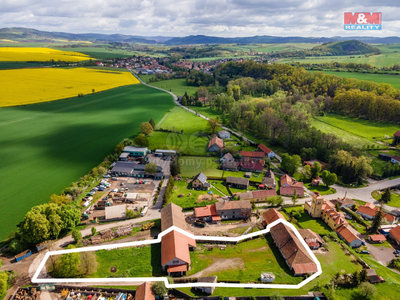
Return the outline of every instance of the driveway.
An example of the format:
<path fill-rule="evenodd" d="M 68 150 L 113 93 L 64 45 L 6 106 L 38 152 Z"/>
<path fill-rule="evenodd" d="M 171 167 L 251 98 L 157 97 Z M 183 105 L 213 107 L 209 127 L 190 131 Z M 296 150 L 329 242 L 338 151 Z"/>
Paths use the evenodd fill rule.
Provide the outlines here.
<path fill-rule="evenodd" d="M 395 258 L 395 256 L 393 253 L 394 249 L 392 247 L 388 248 L 383 246 L 377 246 L 380 244 L 374 245 L 367 242 L 366 241 L 366 245 L 370 254 L 371 255 L 380 263 L 385 266 L 387 266 L 391 260 Z"/>

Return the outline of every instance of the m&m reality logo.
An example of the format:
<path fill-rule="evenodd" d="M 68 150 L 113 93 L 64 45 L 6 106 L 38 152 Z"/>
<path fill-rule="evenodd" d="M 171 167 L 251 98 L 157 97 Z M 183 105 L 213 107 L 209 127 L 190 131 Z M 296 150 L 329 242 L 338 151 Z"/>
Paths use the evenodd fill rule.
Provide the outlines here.
<path fill-rule="evenodd" d="M 378 12 L 354 12 L 356 13 L 348 12 L 344 12 L 344 30 L 382 30 L 382 13 Z"/>

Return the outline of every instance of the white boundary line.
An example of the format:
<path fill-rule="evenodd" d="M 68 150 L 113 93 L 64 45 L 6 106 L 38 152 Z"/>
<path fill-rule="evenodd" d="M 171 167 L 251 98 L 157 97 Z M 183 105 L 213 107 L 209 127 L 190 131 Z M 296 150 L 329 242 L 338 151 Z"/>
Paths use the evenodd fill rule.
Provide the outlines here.
<path fill-rule="evenodd" d="M 175 226 L 169 228 L 158 235 L 157 239 L 114 244 L 87 247 L 54 251 L 50 251 L 46 253 L 31 281 L 35 283 L 119 283 L 151 282 L 159 281 L 164 283 L 167 288 L 202 287 L 218 287 L 241 288 L 298 289 L 302 287 L 323 273 L 320 263 L 314 254 L 305 242 L 294 225 L 283 219 L 278 219 L 269 225 L 263 230 L 236 237 L 206 236 L 196 236 Z M 229 242 L 237 242 L 268 233 L 270 229 L 281 222 L 291 228 L 312 259 L 317 264 L 317 272 L 313 274 L 297 285 L 291 284 L 239 283 L 226 283 L 222 282 L 214 283 L 206 283 L 202 282 L 175 284 L 169 283 L 167 277 L 137 277 L 115 278 L 38 278 L 38 277 L 46 262 L 50 256 L 71 253 L 83 252 L 121 248 L 154 244 L 161 243 L 161 238 L 173 230 L 175 230 L 195 240 L 204 241 Z"/>

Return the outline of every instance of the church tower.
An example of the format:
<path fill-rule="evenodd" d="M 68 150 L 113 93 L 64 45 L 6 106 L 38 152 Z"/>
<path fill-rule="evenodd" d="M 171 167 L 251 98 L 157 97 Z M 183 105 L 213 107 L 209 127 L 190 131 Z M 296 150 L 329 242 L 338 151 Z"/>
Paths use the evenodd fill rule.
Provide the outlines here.
<path fill-rule="evenodd" d="M 322 213 L 322 206 L 324 202 L 324 199 L 320 196 L 313 195 L 313 197 L 311 207 L 311 216 L 314 218 L 320 218 Z"/>

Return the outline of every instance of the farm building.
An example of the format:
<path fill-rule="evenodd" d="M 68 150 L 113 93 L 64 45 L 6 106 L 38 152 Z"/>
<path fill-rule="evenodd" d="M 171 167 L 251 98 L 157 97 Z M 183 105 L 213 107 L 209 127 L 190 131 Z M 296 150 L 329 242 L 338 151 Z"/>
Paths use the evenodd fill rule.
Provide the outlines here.
<path fill-rule="evenodd" d="M 221 217 L 222 220 L 233 219 L 246 219 L 250 218 L 251 214 L 252 206 L 250 201 L 244 200 L 241 200 L 237 201 L 224 201 L 215 203 L 216 210 L 217 214 Z"/>
<path fill-rule="evenodd" d="M 350 247 L 355 248 L 359 247 L 362 245 L 362 241 L 356 236 L 350 228 L 352 227 L 346 225 L 342 225 L 336 229 L 336 232 L 340 238 L 346 242 Z"/>
<path fill-rule="evenodd" d="M 122 161 L 127 161 L 129 157 L 130 154 L 127 152 L 122 152 L 120 156 L 119 155 L 119 160 Z"/>
<path fill-rule="evenodd" d="M 268 197 L 276 196 L 277 195 L 276 190 L 259 190 L 255 191 L 251 191 L 243 193 L 238 194 L 240 200 L 247 200 L 259 202 L 265 201 Z"/>
<path fill-rule="evenodd" d="M 378 156 L 379 159 L 386 161 L 391 161 L 392 157 L 391 155 L 384 153 L 379 153 Z"/>
<path fill-rule="evenodd" d="M 207 190 L 210 188 L 210 184 L 207 182 L 207 178 L 205 174 L 202 172 L 195 176 L 192 182 L 192 188 L 193 188 L 197 190 Z"/>
<path fill-rule="evenodd" d="M 173 230 L 161 238 L 161 263 L 163 270 L 167 272 L 169 276 L 180 276 L 185 275 L 190 268 L 191 260 L 189 250 L 196 248 L 196 241 L 179 232 L 175 230 Z"/>
<path fill-rule="evenodd" d="M 287 196 L 292 196 L 295 194 L 299 197 L 303 197 L 304 195 L 304 185 L 302 182 L 298 182 L 287 174 L 285 174 L 281 176 L 281 180 L 280 195 Z"/>
<path fill-rule="evenodd" d="M 364 204 L 366 205 L 358 206 L 357 211 L 357 213 L 361 215 L 364 218 L 370 220 L 372 220 L 378 212 L 379 208 L 374 205 L 375 204 L 369 203 Z M 384 219 L 390 224 L 392 224 L 396 221 L 396 217 L 393 215 L 383 212 L 382 214 Z"/>
<path fill-rule="evenodd" d="M 155 300 L 155 296 L 152 290 L 152 286 L 150 282 L 145 282 L 137 287 L 135 295 L 135 300 Z"/>
<path fill-rule="evenodd" d="M 145 164 L 140 164 L 135 162 L 123 161 L 118 161 L 113 165 L 111 171 L 110 169 L 110 173 L 114 176 L 128 177 L 145 178 L 153 178 L 157 180 L 163 179 L 164 175 L 160 166 L 157 166 L 157 170 L 156 173 L 149 173 L 145 172 Z"/>
<path fill-rule="evenodd" d="M 168 150 L 158 149 L 155 151 L 155 155 L 158 156 L 172 156 L 176 155 L 176 151 L 174 150 Z"/>
<path fill-rule="evenodd" d="M 210 205 L 206 205 L 205 207 L 198 207 L 194 208 L 194 214 L 195 218 L 209 222 L 217 222 L 221 220 L 221 218 L 218 214 L 216 210 L 216 208 L 214 204 Z"/>
<path fill-rule="evenodd" d="M 258 146 L 258 150 L 264 152 L 266 157 L 269 157 L 267 158 L 271 159 L 275 157 L 275 153 L 269 148 L 263 144 L 259 144 Z"/>
<path fill-rule="evenodd" d="M 221 139 L 216 136 L 209 141 L 208 147 L 208 151 L 211 152 L 218 152 L 222 151 L 224 147 L 224 143 L 222 139 Z"/>
<path fill-rule="evenodd" d="M 231 171 L 235 172 L 238 171 L 238 163 L 235 161 L 227 161 L 222 163 L 221 162 L 220 169 L 227 171 Z"/>
<path fill-rule="evenodd" d="M 242 171 L 249 172 L 253 172 L 260 173 L 263 171 L 265 163 L 265 160 L 263 159 L 255 159 L 244 157 L 243 159 L 243 156 L 241 160 L 239 163 L 239 169 Z"/>
<path fill-rule="evenodd" d="M 265 157 L 265 153 L 261 151 L 240 151 L 240 154 L 242 158 L 247 158 L 264 159 Z"/>
<path fill-rule="evenodd" d="M 282 223 L 280 223 L 270 229 L 270 232 L 275 244 L 278 248 L 284 259 L 289 268 L 293 271 L 295 276 L 302 276 L 307 274 L 311 274 L 317 272 L 317 266 L 310 256 L 307 251 L 293 231 L 287 226 Z"/>
<path fill-rule="evenodd" d="M 368 237 L 371 243 L 384 243 L 386 241 L 386 237 L 382 234 L 375 234 L 373 235 L 369 235 L 369 237 Z"/>
<path fill-rule="evenodd" d="M 281 219 L 285 220 L 285 219 L 281 213 L 277 210 L 273 208 L 271 208 L 264 212 L 263 213 L 263 219 L 262 223 L 265 227 L 275 221 L 279 219 Z"/>
<path fill-rule="evenodd" d="M 320 235 L 319 235 L 310 229 L 299 229 L 298 231 L 303 238 L 306 243 L 309 247 L 311 249 L 319 249 L 323 244 L 324 246 L 324 242 Z"/>
<path fill-rule="evenodd" d="M 227 176 L 226 180 L 226 184 L 229 186 L 230 186 L 241 189 L 247 189 L 249 185 L 249 179 L 237 177 Z"/>
<path fill-rule="evenodd" d="M 105 207 L 105 219 L 108 220 L 125 219 L 126 217 L 126 204 L 121 204 L 123 205 L 118 205 Z"/>
<path fill-rule="evenodd" d="M 143 157 L 150 153 L 150 149 L 149 151 L 147 147 L 142 147 L 126 146 L 125 148 L 124 146 L 123 152 L 128 153 L 129 153 L 130 156 L 137 157 Z"/>
<path fill-rule="evenodd" d="M 398 245 L 400 245 L 400 225 L 393 228 L 389 231 L 389 237 Z"/>
<path fill-rule="evenodd" d="M 222 130 L 218 132 L 218 137 L 222 139 L 230 139 L 231 135 L 229 131 L 225 130 Z"/>
<path fill-rule="evenodd" d="M 384 279 L 376 273 L 375 269 L 367 269 L 366 272 L 367 277 L 369 282 L 372 284 L 374 284 L 384 282 Z"/>
<path fill-rule="evenodd" d="M 173 226 L 175 226 L 184 230 L 187 230 L 187 225 L 186 223 L 184 214 L 182 212 L 182 208 L 174 203 L 170 203 L 161 210 L 161 230 L 163 231 Z"/>
<path fill-rule="evenodd" d="M 276 189 L 276 181 L 275 176 L 273 171 L 270 170 L 266 172 L 262 180 L 262 184 L 266 187 L 272 189 Z"/>

